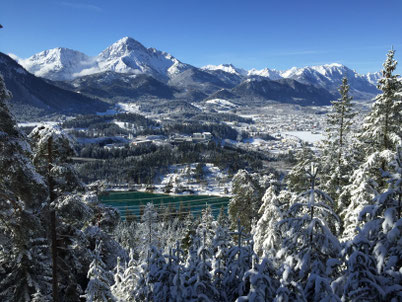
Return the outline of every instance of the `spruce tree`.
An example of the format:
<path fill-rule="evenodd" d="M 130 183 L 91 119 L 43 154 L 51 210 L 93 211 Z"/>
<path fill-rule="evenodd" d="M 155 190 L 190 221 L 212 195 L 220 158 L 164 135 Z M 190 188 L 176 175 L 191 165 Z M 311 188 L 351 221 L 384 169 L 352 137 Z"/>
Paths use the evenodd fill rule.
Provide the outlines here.
<path fill-rule="evenodd" d="M 300 193 L 304 191 L 310 184 L 310 180 L 306 174 L 305 170 L 312 162 L 317 166 L 319 161 L 317 160 L 316 156 L 311 148 L 304 144 L 303 143 L 302 149 L 297 152 L 295 156 L 296 162 L 295 166 L 291 170 L 286 177 L 286 181 L 289 189 L 291 192 Z"/>
<path fill-rule="evenodd" d="M 280 270 L 281 278 L 281 285 L 276 298 L 279 301 L 293 296 L 296 301 L 304 301 L 304 299 L 311 301 L 338 301 L 339 299 L 333 292 L 331 286 L 331 272 L 335 263 L 339 263 L 340 245 L 338 240 L 331 230 L 338 230 L 339 220 L 333 209 L 333 201 L 326 193 L 316 188 L 317 169 L 312 163 L 311 170 L 306 173 L 310 179 L 310 189 L 298 196 L 292 203 L 283 220 L 278 223 L 284 237 L 281 248 L 277 254 L 280 260 L 283 264 Z M 299 290 L 303 287 L 303 293 Z"/>
<path fill-rule="evenodd" d="M 276 254 L 278 248 L 281 242 L 281 235 L 277 223 L 283 218 L 283 214 L 285 207 L 281 200 L 284 196 L 285 191 L 281 194 L 279 191 L 279 184 L 273 180 L 270 186 L 263 197 L 262 201 L 263 203 L 259 209 L 259 213 L 261 216 L 256 225 L 254 232 L 254 248 L 258 256 L 266 255 L 273 258 Z"/>
<path fill-rule="evenodd" d="M 252 227 L 256 219 L 258 219 L 258 210 L 261 205 L 261 198 L 262 196 L 258 182 L 245 170 L 241 170 L 233 177 L 233 187 L 232 191 L 234 196 L 230 200 L 228 208 L 229 217 L 231 221 L 232 225 L 232 229 L 236 229 L 238 219 L 240 219 L 240 224 L 244 227 L 246 232 L 251 232 Z"/>
<path fill-rule="evenodd" d="M 81 296 L 89 302 L 112 302 L 116 301 L 116 300 L 112 293 L 110 288 L 112 281 L 112 275 L 106 268 L 106 266 L 101 257 L 101 242 L 97 242 L 95 247 L 94 254 L 94 258 L 91 264 L 88 272 L 88 276 L 89 282 L 86 290 L 85 291 L 85 295 Z"/>
<path fill-rule="evenodd" d="M 338 207 L 338 198 L 344 186 L 350 183 L 351 163 L 349 162 L 350 154 L 350 137 L 353 120 L 355 113 L 351 102 L 353 98 L 349 94 L 349 87 L 347 78 L 343 77 L 339 92 L 341 97 L 337 100 L 332 102 L 331 112 L 327 116 L 326 138 L 322 146 L 322 155 L 321 160 L 324 173 L 322 176 L 322 181 L 323 187 L 334 200 Z"/>

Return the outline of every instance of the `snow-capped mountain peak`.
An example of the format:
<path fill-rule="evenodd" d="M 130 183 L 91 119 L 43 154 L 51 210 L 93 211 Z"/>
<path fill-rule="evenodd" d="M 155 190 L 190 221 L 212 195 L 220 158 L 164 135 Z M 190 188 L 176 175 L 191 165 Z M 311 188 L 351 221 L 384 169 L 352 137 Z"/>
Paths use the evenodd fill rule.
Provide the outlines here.
<path fill-rule="evenodd" d="M 146 48 L 139 42 L 129 37 L 125 37 L 121 39 L 114 43 L 99 54 L 97 59 L 99 60 L 104 59 L 111 59 L 120 58 L 126 56 L 130 56 L 131 53 L 136 52 L 141 53 L 145 53 L 147 52 L 147 48 Z"/>
<path fill-rule="evenodd" d="M 367 81 L 376 86 L 377 86 L 378 82 L 378 80 L 382 78 L 383 76 L 381 71 L 377 71 L 379 72 L 371 73 L 367 73 L 365 76 L 367 80 Z"/>
<path fill-rule="evenodd" d="M 93 60 L 89 57 L 81 52 L 66 48 L 59 47 L 52 49 L 46 50 L 36 54 L 26 59 L 18 59 L 17 61 L 26 69 L 37 76 L 48 78 L 54 80 L 68 80 L 72 79 L 72 74 L 76 73 L 92 64 Z"/>
<path fill-rule="evenodd" d="M 243 69 L 235 67 L 234 65 L 230 64 L 222 64 L 218 65 L 207 65 L 200 68 L 203 70 L 209 70 L 213 71 L 217 70 L 221 70 L 228 73 L 235 74 L 241 76 L 245 76 L 247 75 L 247 71 Z"/>
<path fill-rule="evenodd" d="M 272 80 L 278 80 L 282 78 L 280 71 L 274 70 L 276 69 L 271 69 L 265 68 L 261 70 L 259 70 L 252 68 L 254 69 L 249 70 L 248 72 L 248 76 L 257 76 L 266 77 Z"/>

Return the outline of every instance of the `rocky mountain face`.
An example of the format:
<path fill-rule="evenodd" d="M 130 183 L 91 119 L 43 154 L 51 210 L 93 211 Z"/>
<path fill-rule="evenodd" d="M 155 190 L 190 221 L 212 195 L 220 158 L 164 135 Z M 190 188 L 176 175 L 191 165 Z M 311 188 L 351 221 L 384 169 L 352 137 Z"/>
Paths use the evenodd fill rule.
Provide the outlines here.
<path fill-rule="evenodd" d="M 7 88 L 12 92 L 13 97 L 10 101 L 12 110 L 20 120 L 28 120 L 46 115 L 59 114 L 93 113 L 106 111 L 110 105 L 100 100 L 67 90 L 60 88 L 41 78 L 35 76 L 28 72 L 20 65 L 7 55 L 0 53 L 0 72 L 4 77 Z"/>

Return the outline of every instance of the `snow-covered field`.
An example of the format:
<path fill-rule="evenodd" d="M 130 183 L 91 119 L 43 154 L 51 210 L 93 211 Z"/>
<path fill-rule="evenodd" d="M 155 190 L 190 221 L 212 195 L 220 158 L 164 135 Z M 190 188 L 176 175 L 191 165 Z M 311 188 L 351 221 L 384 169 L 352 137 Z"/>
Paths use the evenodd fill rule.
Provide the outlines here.
<path fill-rule="evenodd" d="M 50 121 L 45 121 L 41 122 L 26 122 L 18 123 L 18 126 L 21 127 L 35 127 L 41 125 L 51 125 L 53 126 L 58 124 L 60 122 Z"/>
<path fill-rule="evenodd" d="M 291 136 L 299 138 L 299 139 L 309 143 L 315 143 L 319 141 L 323 140 L 324 137 L 323 134 L 319 133 L 313 133 L 309 131 L 290 131 L 282 133 L 286 136 Z"/>
<path fill-rule="evenodd" d="M 213 195 L 218 196 L 229 196 L 231 191 L 232 184 L 226 173 L 212 164 L 207 163 L 203 168 L 204 177 L 200 180 L 196 178 L 196 171 L 197 163 L 186 165 L 171 165 L 167 174 L 160 176 L 160 181 L 155 185 L 156 189 L 155 192 L 165 192 L 167 187 L 170 187 L 171 193 L 191 192 L 191 194 Z"/>
<path fill-rule="evenodd" d="M 121 102 L 117 104 L 117 107 L 122 111 L 130 113 L 134 113 L 139 114 L 141 113 L 139 104 L 134 103 L 121 103 Z"/>

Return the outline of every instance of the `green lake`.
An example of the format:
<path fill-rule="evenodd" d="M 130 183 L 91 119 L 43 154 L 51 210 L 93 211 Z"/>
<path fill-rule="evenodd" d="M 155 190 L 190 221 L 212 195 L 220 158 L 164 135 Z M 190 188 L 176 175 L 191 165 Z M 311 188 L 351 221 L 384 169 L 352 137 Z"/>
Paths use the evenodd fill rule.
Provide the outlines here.
<path fill-rule="evenodd" d="M 180 207 L 186 211 L 190 210 L 194 216 L 198 216 L 206 205 L 210 205 L 212 209 L 214 216 L 217 216 L 221 207 L 227 208 L 230 199 L 229 197 L 198 195 L 176 195 L 160 194 L 145 192 L 107 192 L 102 194 L 98 197 L 103 204 L 117 208 L 120 212 L 123 219 L 130 215 L 135 215 L 136 217 L 140 217 L 144 206 L 149 202 L 153 203 L 156 207 L 161 206 L 174 208 L 178 211 Z"/>

